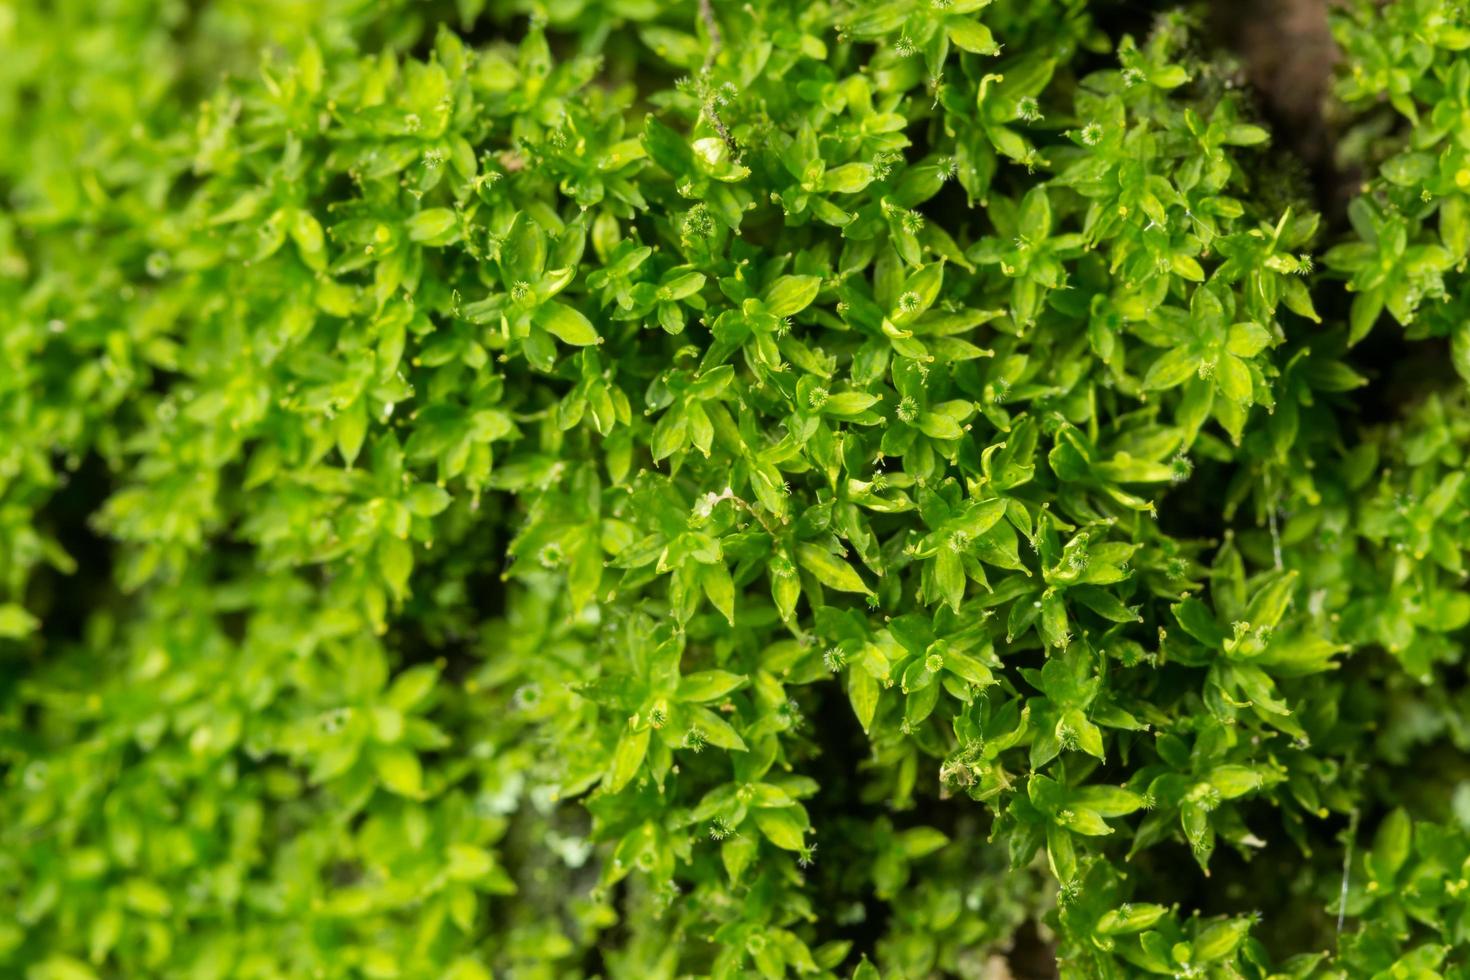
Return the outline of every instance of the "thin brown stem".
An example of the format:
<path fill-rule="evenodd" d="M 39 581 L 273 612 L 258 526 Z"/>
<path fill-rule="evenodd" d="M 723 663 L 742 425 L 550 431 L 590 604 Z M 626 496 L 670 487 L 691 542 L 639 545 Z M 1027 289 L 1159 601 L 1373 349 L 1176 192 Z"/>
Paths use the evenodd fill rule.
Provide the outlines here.
<path fill-rule="evenodd" d="M 704 103 L 703 110 L 734 158 L 738 161 L 739 151 L 735 141 L 719 114 L 716 102 L 715 90 L 711 82 L 711 75 L 714 64 L 723 46 L 723 36 L 713 9 L 712 0 L 698 0 L 699 15 L 710 40 L 701 71 L 701 83 L 704 90 Z"/>
<path fill-rule="evenodd" d="M 716 58 L 723 45 L 722 33 L 714 13 L 711 0 L 698 0 L 699 15 L 705 27 L 710 39 L 710 45 L 705 57 L 703 65 L 703 72 L 707 75 L 711 69 Z"/>

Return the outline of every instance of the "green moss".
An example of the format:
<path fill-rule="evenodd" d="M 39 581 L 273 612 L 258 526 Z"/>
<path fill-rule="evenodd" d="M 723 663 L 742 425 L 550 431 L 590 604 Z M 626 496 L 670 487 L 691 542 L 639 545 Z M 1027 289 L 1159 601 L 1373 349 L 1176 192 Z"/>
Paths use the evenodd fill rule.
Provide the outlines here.
<path fill-rule="evenodd" d="M 1470 545 L 1465 384 L 1446 369 L 1386 396 L 1383 358 L 1447 360 L 1467 375 L 1470 21 L 1449 2 L 1351 3 L 1336 15 L 1345 150 L 1368 177 L 1341 230 L 1282 201 L 1268 126 L 1175 12 L 1135 41 L 1109 3 L 903 0 L 873 4 L 686 2 L 203 4 L 82 1 L 0 6 L 0 311 L 0 971 L 33 980 L 117 977 L 976 977 L 1028 942 L 1067 977 L 1469 977 L 1465 554 Z"/>

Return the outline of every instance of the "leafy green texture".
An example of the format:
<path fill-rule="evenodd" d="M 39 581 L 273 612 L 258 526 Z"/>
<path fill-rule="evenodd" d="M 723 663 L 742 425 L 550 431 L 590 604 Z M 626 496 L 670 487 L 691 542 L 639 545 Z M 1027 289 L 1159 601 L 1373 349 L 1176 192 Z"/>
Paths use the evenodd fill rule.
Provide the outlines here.
<path fill-rule="evenodd" d="M 1139 40 L 1103 0 L 409 2 L 21 2 L 0 6 L 0 189 L 0 735 L 0 969 L 31 980 L 119 977 L 980 977 L 1027 943 L 1066 977 L 1470 977 L 1470 739 L 1462 652 L 1470 632 L 1470 400 L 1448 368 L 1388 394 L 1375 351 L 1470 369 L 1470 59 L 1464 7 L 1436 0 L 1349 3 L 1336 14 L 1345 152 L 1366 175 L 1341 227 L 1320 220 L 1269 150 L 1269 129 L 1181 13 L 1162 14 Z"/>

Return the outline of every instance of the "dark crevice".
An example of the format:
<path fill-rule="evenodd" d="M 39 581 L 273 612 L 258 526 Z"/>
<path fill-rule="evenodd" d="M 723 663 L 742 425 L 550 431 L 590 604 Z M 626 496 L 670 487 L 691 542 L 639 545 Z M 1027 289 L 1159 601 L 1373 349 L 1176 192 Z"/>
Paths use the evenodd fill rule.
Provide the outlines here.
<path fill-rule="evenodd" d="M 876 960 L 876 942 L 886 931 L 890 912 L 887 904 L 876 896 L 866 874 L 872 864 L 860 830 L 891 811 L 864 799 L 864 781 L 857 764 L 871 753 L 868 737 L 859 725 L 841 686 L 835 683 L 818 687 L 809 727 L 815 747 L 814 760 L 822 763 L 819 793 L 805 803 L 821 846 L 810 879 L 824 907 L 835 910 L 836 934 L 825 938 L 851 941 L 852 945 L 848 960 L 855 965 L 863 955 Z"/>
<path fill-rule="evenodd" d="M 1308 178 L 1303 184 L 1315 190 L 1315 206 L 1335 228 L 1342 225 L 1355 180 L 1338 170 L 1334 150 L 1338 133 L 1328 110 L 1332 75 L 1340 56 L 1330 32 L 1327 0 L 1213 0 L 1208 9 L 1209 34 L 1240 60 L 1243 76 L 1257 97 L 1258 107 L 1273 136 L 1273 144 L 1302 165 Z"/>
<path fill-rule="evenodd" d="M 112 474 L 100 456 L 91 452 L 69 468 L 62 459 L 52 460 L 59 477 L 59 488 L 37 512 L 34 524 L 40 534 L 52 537 L 76 564 L 75 572 L 67 573 L 48 565 L 41 566 L 31 580 L 27 606 L 46 623 L 47 645 L 60 647 L 81 641 L 88 617 L 111 602 L 116 593 L 113 587 L 114 543 L 96 531 L 92 519 L 113 492 Z"/>
<path fill-rule="evenodd" d="M 391 617 L 387 646 L 398 655 L 398 669 L 437 661 L 446 680 L 457 685 L 467 679 L 483 662 L 479 624 L 505 619 L 509 586 L 501 577 L 509 540 L 509 517 L 512 504 L 507 494 L 492 493 L 481 495 L 476 513 L 464 519 L 473 526 L 473 532 L 446 535 L 446 546 L 415 549 L 416 563 L 407 604 Z M 434 583 L 452 583 L 447 589 L 434 589 Z"/>
<path fill-rule="evenodd" d="M 1012 940 L 1012 946 L 1006 958 L 1012 980 L 1056 980 L 1060 975 L 1060 969 L 1057 961 L 1055 945 L 1042 931 L 1034 920 L 1028 919 L 1017 930 Z"/>

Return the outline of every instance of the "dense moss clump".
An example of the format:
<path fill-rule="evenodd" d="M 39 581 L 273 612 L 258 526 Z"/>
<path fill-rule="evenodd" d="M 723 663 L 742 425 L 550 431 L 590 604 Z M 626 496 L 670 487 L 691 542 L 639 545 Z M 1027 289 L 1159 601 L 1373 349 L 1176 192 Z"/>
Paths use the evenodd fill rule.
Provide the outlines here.
<path fill-rule="evenodd" d="M 11 0 L 0 8 L 0 647 L 0 974 L 35 980 L 114 978 L 1025 977 L 1470 978 L 1470 696 L 1467 691 L 1470 405 L 1470 13 L 1454 0 L 1353 0 L 1331 14 L 1341 58 L 1327 116 L 1357 193 L 1339 208 L 1324 176 L 1271 147 L 1271 124 L 1197 14 L 1100 0 L 457 0 Z"/>

